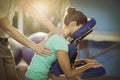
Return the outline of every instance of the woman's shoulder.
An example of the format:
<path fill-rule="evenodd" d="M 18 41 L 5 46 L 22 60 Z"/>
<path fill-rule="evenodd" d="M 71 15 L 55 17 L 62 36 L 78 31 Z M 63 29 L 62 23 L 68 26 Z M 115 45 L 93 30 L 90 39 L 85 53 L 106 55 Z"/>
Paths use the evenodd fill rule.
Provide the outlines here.
<path fill-rule="evenodd" d="M 62 36 L 58 34 L 52 34 L 48 39 L 48 41 L 56 43 L 54 42 L 62 42 L 67 40 Z"/>
<path fill-rule="evenodd" d="M 60 38 L 64 38 L 64 37 L 58 34 L 53 34 L 49 37 L 53 38 L 57 38 L 55 39 Z"/>

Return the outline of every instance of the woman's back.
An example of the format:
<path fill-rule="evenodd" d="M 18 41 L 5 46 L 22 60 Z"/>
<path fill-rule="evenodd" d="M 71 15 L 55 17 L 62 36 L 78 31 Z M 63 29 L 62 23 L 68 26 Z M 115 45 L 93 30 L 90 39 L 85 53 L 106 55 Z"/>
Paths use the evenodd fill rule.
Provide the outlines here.
<path fill-rule="evenodd" d="M 64 37 L 61 36 L 56 34 L 53 34 L 53 35 L 49 37 L 49 38 L 45 43 L 45 45 L 51 48 L 52 50 L 52 54 L 47 56 L 42 56 L 38 54 L 36 54 L 34 55 L 30 64 L 30 67 L 29 67 L 27 72 L 26 75 L 28 78 L 35 80 L 43 80 L 41 79 L 47 80 L 48 78 L 48 74 L 51 66 L 54 62 L 54 60 L 55 62 L 57 58 L 56 51 L 59 50 L 63 50 L 68 52 L 68 46 Z"/>

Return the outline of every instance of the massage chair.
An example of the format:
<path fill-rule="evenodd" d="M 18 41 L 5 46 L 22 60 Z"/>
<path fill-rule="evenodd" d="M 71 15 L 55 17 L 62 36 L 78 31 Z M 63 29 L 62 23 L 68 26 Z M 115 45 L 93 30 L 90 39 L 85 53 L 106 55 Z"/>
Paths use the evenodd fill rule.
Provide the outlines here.
<path fill-rule="evenodd" d="M 77 52 L 77 46 L 84 37 L 85 37 L 93 31 L 93 27 L 95 26 L 96 22 L 94 18 L 92 18 L 88 21 L 87 22 L 86 24 L 85 24 L 75 32 L 71 35 L 73 36 L 70 36 L 71 40 L 69 42 L 69 50 L 68 54 L 69 52 L 69 57 L 71 65 L 71 67 L 73 63 L 74 64 L 76 57 L 78 53 Z M 97 77 L 101 76 L 105 74 L 105 70 L 104 67 L 100 67 L 96 68 L 93 68 L 89 69 L 81 74 L 80 77 L 83 78 L 88 78 Z M 50 70 L 50 74 L 51 73 L 58 77 L 62 74 L 63 74 L 63 72 L 60 67 L 58 61 L 56 60 L 53 64 Z M 83 63 L 75 66 L 75 67 L 79 67 L 85 65 L 86 64 L 84 61 Z"/>

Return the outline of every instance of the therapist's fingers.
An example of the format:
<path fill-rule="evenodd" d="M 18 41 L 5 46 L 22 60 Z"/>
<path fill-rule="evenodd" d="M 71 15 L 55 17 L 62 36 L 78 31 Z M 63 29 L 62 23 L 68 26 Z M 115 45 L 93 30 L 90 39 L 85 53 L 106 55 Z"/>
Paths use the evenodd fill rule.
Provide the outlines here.
<path fill-rule="evenodd" d="M 47 41 L 45 40 L 41 42 L 37 45 L 39 46 L 39 50 L 40 52 L 39 53 L 41 54 L 50 55 L 51 51 L 51 49 L 43 44 Z"/>

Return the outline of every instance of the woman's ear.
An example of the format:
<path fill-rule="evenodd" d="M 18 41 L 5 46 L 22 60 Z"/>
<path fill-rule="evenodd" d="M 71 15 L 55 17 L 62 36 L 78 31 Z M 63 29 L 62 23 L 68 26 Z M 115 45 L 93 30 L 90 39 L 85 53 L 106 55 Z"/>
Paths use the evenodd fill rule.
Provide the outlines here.
<path fill-rule="evenodd" d="M 73 22 L 70 22 L 69 26 L 70 30 L 69 28 L 71 34 L 73 34 L 74 31 L 75 33 L 77 26 L 77 22 L 75 21 L 71 21 Z"/>
<path fill-rule="evenodd" d="M 77 23 L 76 21 L 71 21 L 73 22 L 70 22 L 69 26 L 74 27 L 78 24 Z"/>

